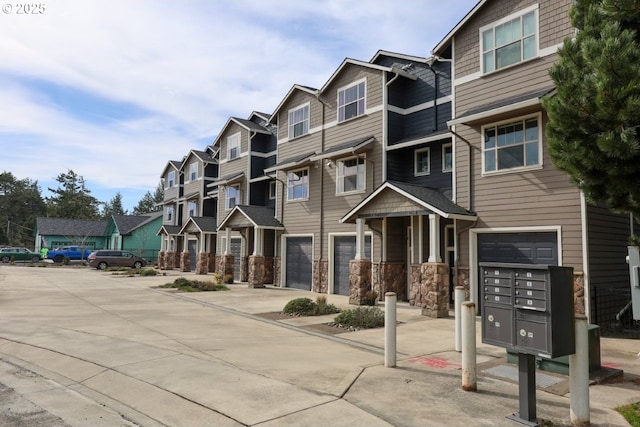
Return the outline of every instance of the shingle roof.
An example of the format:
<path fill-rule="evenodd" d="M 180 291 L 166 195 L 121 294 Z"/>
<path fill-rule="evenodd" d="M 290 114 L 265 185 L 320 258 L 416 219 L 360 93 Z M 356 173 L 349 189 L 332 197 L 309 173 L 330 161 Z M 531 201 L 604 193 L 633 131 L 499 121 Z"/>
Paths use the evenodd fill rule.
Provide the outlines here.
<path fill-rule="evenodd" d="M 252 130 L 263 133 L 271 133 L 269 130 L 262 126 L 250 120 L 234 117 L 232 117 L 232 119 L 242 125 L 251 130 Z"/>
<path fill-rule="evenodd" d="M 164 234 L 169 235 L 176 235 L 180 234 L 181 227 L 180 226 L 170 225 L 164 225 L 157 231 L 156 235 Z M 161 232 L 164 231 L 164 233 Z"/>
<path fill-rule="evenodd" d="M 266 206 L 244 205 L 236 205 L 234 208 L 221 223 L 218 228 L 219 230 L 225 228 L 225 223 L 238 212 L 248 219 L 254 227 L 260 227 L 274 229 L 281 229 L 285 227 L 275 218 L 275 213 L 274 209 Z"/>
<path fill-rule="evenodd" d="M 309 152 L 302 154 L 288 158 L 279 162 L 275 165 L 269 168 L 265 168 L 265 173 L 270 172 L 281 169 L 285 169 L 295 167 L 305 163 L 313 156 L 315 155 L 315 152 Z"/>
<path fill-rule="evenodd" d="M 459 215 L 470 216 L 475 214 L 456 204 L 439 191 L 432 188 L 414 185 L 402 182 L 392 181 L 388 181 L 390 185 L 394 186 L 411 195 L 446 213 Z"/>
<path fill-rule="evenodd" d="M 329 158 L 342 155 L 352 150 L 354 151 L 362 148 L 366 146 L 375 140 L 375 136 L 367 136 L 351 140 L 346 142 L 332 147 L 314 156 L 313 160 Z"/>
<path fill-rule="evenodd" d="M 127 235 L 136 229 L 154 219 L 162 215 L 162 212 L 155 212 L 150 214 L 142 215 L 113 215 L 112 217 L 117 227 L 119 232 L 123 235 Z"/>
<path fill-rule="evenodd" d="M 43 235 L 76 236 L 103 236 L 107 225 L 108 221 L 104 220 L 93 220 L 73 219 L 38 217 L 36 223 L 38 234 Z"/>
<path fill-rule="evenodd" d="M 181 231 L 185 228 L 186 224 L 190 221 L 194 222 L 196 226 L 200 229 L 201 232 L 210 232 L 212 233 L 217 231 L 217 222 L 216 218 L 212 217 L 190 217 L 182 228 Z"/>

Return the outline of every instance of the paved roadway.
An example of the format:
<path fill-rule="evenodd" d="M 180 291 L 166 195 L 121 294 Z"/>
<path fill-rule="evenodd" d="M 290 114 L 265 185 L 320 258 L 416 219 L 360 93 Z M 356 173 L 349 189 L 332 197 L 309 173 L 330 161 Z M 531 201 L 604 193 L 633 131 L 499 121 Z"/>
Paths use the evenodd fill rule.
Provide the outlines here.
<path fill-rule="evenodd" d="M 58 267 L 0 266 L 0 426 L 329 426 L 514 425 L 503 417 L 517 410 L 517 384 L 486 376 L 479 378 L 479 394 L 460 391 L 459 353 L 453 352 L 452 319 L 426 319 L 418 310 L 405 306 L 400 312 L 398 369 L 383 368 L 382 329 L 335 335 L 322 334 L 304 326 L 330 320 L 302 318 L 282 321 L 267 320 L 255 314 L 280 310 L 289 299 L 313 294 L 283 289 L 249 289 L 244 285 L 232 285 L 229 292 L 185 294 L 156 288 L 184 274 L 172 271 L 169 277 L 123 277 L 82 267 Z M 626 401 L 640 401 L 640 389 L 634 376 L 617 388 L 591 389 L 603 404 L 592 404 L 592 420 L 607 425 L 627 425 L 611 408 Z M 563 426 L 569 416 L 566 391 L 538 394 L 538 416 Z M 478 363 L 492 363 L 505 355 L 501 349 L 479 344 Z M 630 349 L 619 352 L 617 362 L 628 361 Z M 345 306 L 345 297 L 330 296 L 329 301 Z"/>

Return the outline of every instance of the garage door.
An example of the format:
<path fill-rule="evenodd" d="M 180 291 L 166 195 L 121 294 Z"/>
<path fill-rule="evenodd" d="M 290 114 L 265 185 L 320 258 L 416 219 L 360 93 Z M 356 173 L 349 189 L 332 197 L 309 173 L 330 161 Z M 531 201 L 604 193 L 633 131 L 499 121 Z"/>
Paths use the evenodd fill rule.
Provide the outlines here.
<path fill-rule="evenodd" d="M 234 258 L 234 281 L 240 281 L 241 277 L 240 273 L 241 259 L 241 254 L 242 238 L 232 238 L 230 245 L 230 251 Z"/>
<path fill-rule="evenodd" d="M 333 279 L 334 287 L 333 293 L 342 295 L 349 295 L 349 262 L 355 258 L 356 250 L 356 236 L 340 236 L 334 238 L 334 268 Z M 367 259 L 371 259 L 371 236 L 365 236 L 365 255 Z"/>
<path fill-rule="evenodd" d="M 478 262 L 495 262 L 514 263 L 558 265 L 558 258 L 557 235 L 553 232 L 541 232 L 537 233 L 486 233 L 478 234 Z"/>
<path fill-rule="evenodd" d="M 305 290 L 311 290 L 312 284 L 312 237 L 290 237 L 286 239 L 286 268 L 285 275 L 286 279 L 285 286 Z"/>

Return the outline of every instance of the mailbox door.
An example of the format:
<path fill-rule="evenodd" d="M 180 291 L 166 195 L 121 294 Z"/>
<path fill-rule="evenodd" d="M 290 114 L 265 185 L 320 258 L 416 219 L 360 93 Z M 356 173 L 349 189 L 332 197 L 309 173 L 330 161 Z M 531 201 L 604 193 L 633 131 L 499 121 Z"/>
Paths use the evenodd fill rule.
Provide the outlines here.
<path fill-rule="evenodd" d="M 545 314 L 539 317 L 541 321 L 535 321 L 516 319 L 515 324 L 516 332 L 516 344 L 518 348 L 531 350 L 535 354 L 539 354 L 548 355 L 549 351 L 549 339 L 546 318 Z"/>
<path fill-rule="evenodd" d="M 483 329 L 483 342 L 500 346 L 513 346 L 513 310 L 509 307 L 501 307 L 489 304 L 485 304 L 483 311 L 482 327 Z"/>

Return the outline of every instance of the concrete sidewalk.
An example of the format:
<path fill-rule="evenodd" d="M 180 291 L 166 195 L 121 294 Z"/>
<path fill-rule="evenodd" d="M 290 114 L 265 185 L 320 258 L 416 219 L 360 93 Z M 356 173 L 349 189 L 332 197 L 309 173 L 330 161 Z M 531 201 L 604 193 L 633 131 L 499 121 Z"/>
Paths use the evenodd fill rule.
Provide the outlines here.
<path fill-rule="evenodd" d="M 0 394 L 4 384 L 28 400 L 24 410 L 45 412 L 47 423 L 18 425 L 95 426 L 218 426 L 468 426 L 519 425 L 504 417 L 518 411 L 517 367 L 506 363 L 504 349 L 482 344 L 477 321 L 478 392 L 464 392 L 461 388 L 460 354 L 454 351 L 454 318 L 433 319 L 422 316 L 420 309 L 399 302 L 397 334 L 398 367 L 384 368 L 384 329 L 345 332 L 325 326 L 334 316 L 294 318 L 274 315 L 291 299 L 302 297 L 317 298 L 315 293 L 280 288 L 250 289 L 244 284 L 230 285 L 230 292 L 180 293 L 156 287 L 180 276 L 206 281 L 206 277 L 170 271 L 169 277 L 114 278 L 97 271 L 49 271 L 19 267 L 0 270 Z M 605 374 L 621 368 L 625 374 L 590 387 L 591 425 L 628 426 L 614 407 L 640 401 L 640 342 L 633 340 L 601 338 L 601 356 Z M 568 377 L 538 370 L 537 416 L 547 426 L 569 425 Z M 353 308 L 345 296 L 327 295 L 328 301 L 344 309 Z M 22 292 L 34 291 L 32 299 L 26 300 Z M 239 329 L 227 330 L 228 321 Z"/>

